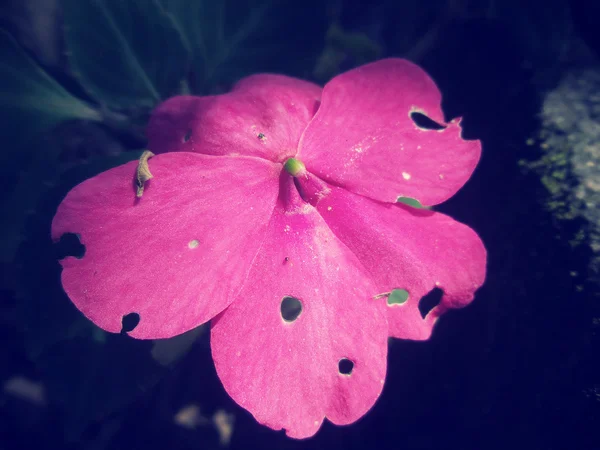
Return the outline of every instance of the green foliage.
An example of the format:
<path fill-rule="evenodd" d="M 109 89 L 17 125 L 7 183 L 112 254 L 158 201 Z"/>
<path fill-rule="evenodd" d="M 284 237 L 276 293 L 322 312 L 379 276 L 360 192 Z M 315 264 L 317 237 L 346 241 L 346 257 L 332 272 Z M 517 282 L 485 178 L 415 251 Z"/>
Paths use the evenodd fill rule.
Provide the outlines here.
<path fill-rule="evenodd" d="M 424 208 L 422 204 L 417 200 L 413 198 L 407 197 L 398 197 L 396 201 L 418 209 L 422 209 Z"/>
<path fill-rule="evenodd" d="M 44 146 L 39 134 L 67 121 L 76 120 L 101 121 L 101 116 L 97 110 L 71 94 L 30 58 L 9 34 L 0 29 L 0 120 L 2 124 L 0 128 L 0 179 L 11 186 L 4 189 L 0 196 L 2 210 L 11 212 L 4 215 L 0 232 L 0 261 L 6 262 L 12 259 L 20 241 L 20 233 L 26 214 L 34 208 L 37 202 L 37 194 L 45 182 L 59 175 L 53 170 L 58 154 L 56 147 Z"/>
<path fill-rule="evenodd" d="M 88 92 L 101 103 L 116 109 L 130 109 L 134 107 L 152 107 L 161 100 L 179 92 L 187 74 L 189 63 L 189 52 L 172 20 L 159 6 L 156 0 L 88 0 L 63 0 L 66 43 L 70 54 L 70 63 L 76 76 Z"/>
<path fill-rule="evenodd" d="M 26 154 L 19 154 L 36 133 L 49 129 L 59 123 L 69 120 L 79 119 L 97 121 L 101 120 L 100 114 L 92 107 L 72 95 L 35 63 L 6 31 L 0 30 L 0 96 L 0 142 L 2 142 L 1 165 L 5 167 L 7 158 L 17 159 L 21 162 L 27 158 Z"/>
<path fill-rule="evenodd" d="M 192 92 L 201 93 L 211 91 L 220 83 L 228 84 L 243 76 L 257 72 L 280 72 L 299 75 L 310 74 L 316 55 L 322 46 L 327 25 L 324 19 L 325 2 L 314 0 L 291 2 L 284 0 L 238 0 L 234 1 L 188 0 L 160 0 L 163 7 L 174 20 L 193 56 L 193 65 L 190 80 Z"/>
<path fill-rule="evenodd" d="M 379 58 L 383 51 L 380 45 L 369 37 L 367 34 L 360 32 L 350 32 L 346 31 L 337 23 L 333 23 L 329 28 L 326 37 L 326 44 L 324 49 L 319 58 L 315 68 L 312 74 L 319 80 L 327 80 L 339 73 L 341 64 L 350 56 L 357 65 L 361 65 L 375 60 Z"/>
<path fill-rule="evenodd" d="M 405 289 L 394 289 L 390 294 L 387 299 L 387 301 L 388 305 L 392 305 L 396 304 L 401 305 L 405 303 L 408 300 L 409 294 Z"/>

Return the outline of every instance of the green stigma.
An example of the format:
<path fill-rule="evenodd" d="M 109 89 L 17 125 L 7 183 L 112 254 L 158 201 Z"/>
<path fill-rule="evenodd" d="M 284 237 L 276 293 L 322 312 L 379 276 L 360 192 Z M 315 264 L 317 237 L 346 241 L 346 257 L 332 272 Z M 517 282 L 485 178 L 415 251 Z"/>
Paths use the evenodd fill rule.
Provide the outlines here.
<path fill-rule="evenodd" d="M 291 175 L 295 177 L 302 174 L 306 172 L 305 166 L 300 160 L 293 158 L 288 158 L 284 164 L 285 170 Z"/>

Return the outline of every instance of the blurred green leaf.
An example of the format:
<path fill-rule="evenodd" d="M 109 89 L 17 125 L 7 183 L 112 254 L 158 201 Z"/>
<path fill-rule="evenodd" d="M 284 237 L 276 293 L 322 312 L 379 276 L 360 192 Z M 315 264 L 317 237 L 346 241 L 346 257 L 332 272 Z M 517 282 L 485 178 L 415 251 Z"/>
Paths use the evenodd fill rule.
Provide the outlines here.
<path fill-rule="evenodd" d="M 4 174 L 8 160 L 14 160 L 15 164 L 8 164 L 12 167 L 19 167 L 17 160 L 22 161 L 27 157 L 17 153 L 23 150 L 23 145 L 41 131 L 46 130 L 66 120 L 79 119 L 101 121 L 100 113 L 72 95 L 35 63 L 6 31 L 0 30 L 0 122 L 0 140 L 2 144 L 0 160 Z"/>
<path fill-rule="evenodd" d="M 197 93 L 204 93 L 220 83 L 229 83 L 243 76 L 257 72 L 277 72 L 295 75 L 310 75 L 316 59 L 322 48 L 327 27 L 326 2 L 311 0 L 292 2 L 281 0 L 160 0 L 161 5 L 174 19 L 193 55 L 193 90 Z"/>
<path fill-rule="evenodd" d="M 413 198 L 407 197 L 398 197 L 396 202 L 399 202 L 415 208 L 422 209 L 424 208 L 422 204 L 417 200 Z"/>
<path fill-rule="evenodd" d="M 415 62 L 422 61 L 436 44 L 443 34 L 445 29 L 454 20 L 463 16 L 463 10 L 470 8 L 472 3 L 478 6 L 484 4 L 487 0 L 476 2 L 468 2 L 449 0 L 430 0 L 426 2 L 419 0 L 384 0 L 383 6 L 377 14 L 382 28 L 381 32 L 385 40 L 386 53 L 403 57 Z"/>
<path fill-rule="evenodd" d="M 343 29 L 338 22 L 334 22 L 328 29 L 325 48 L 320 55 L 313 73 L 316 78 L 321 81 L 327 81 L 340 72 L 342 64 L 347 64 L 349 59 L 356 66 L 368 63 L 379 58 L 383 51 L 382 46 L 363 32 L 349 31 Z"/>
<path fill-rule="evenodd" d="M 63 122 L 74 120 L 100 121 L 102 117 L 98 111 L 72 95 L 35 63 L 8 33 L 0 29 L 0 123 L 0 143 L 0 205 L 4 211 L 0 235 L 0 261 L 6 262 L 11 260 L 20 241 L 20 227 L 28 210 L 35 206 L 35 191 L 40 189 L 47 176 L 55 176 L 51 173 L 59 153 L 52 148 L 41 144 L 41 135 Z"/>
<path fill-rule="evenodd" d="M 387 299 L 387 303 L 388 305 L 399 304 L 403 304 L 408 300 L 409 294 L 405 289 L 393 289 Z"/>
<path fill-rule="evenodd" d="M 116 109 L 150 108 L 163 99 L 180 92 L 188 71 L 190 55 L 181 35 L 170 17 L 161 9 L 156 0 L 63 0 L 66 43 L 70 53 L 70 62 L 74 73 L 87 91 L 101 103 Z"/>

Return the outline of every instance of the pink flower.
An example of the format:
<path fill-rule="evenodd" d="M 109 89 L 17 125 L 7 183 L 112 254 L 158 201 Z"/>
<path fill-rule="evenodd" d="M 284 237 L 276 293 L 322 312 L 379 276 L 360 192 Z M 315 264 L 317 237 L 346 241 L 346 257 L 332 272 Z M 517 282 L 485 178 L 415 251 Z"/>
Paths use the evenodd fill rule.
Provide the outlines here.
<path fill-rule="evenodd" d="M 387 337 L 427 340 L 436 321 L 447 309 L 466 306 L 485 279 L 486 249 L 474 231 L 446 215 L 397 203 L 399 197 L 411 197 L 428 206 L 447 200 L 468 180 L 480 157 L 480 142 L 462 140 L 459 120 L 452 120 L 441 130 L 421 130 L 410 117 L 417 111 L 442 124 L 441 96 L 433 81 L 417 66 L 401 59 L 388 59 L 356 68 L 333 79 L 323 89 L 311 83 L 279 75 L 254 75 L 240 81 L 229 94 L 207 97 L 182 96 L 169 99 L 155 110 L 148 127 L 149 149 L 156 155 L 147 162 L 153 178 L 146 182 L 142 197 L 135 197 L 136 161 L 111 169 L 74 187 L 60 205 L 51 227 L 54 241 L 65 233 L 77 233 L 86 249 L 83 258 L 68 257 L 63 260 L 62 285 L 73 302 L 93 322 L 109 332 L 120 332 L 123 316 L 135 311 L 141 320 L 130 336 L 146 339 L 176 336 L 212 319 L 211 344 L 217 372 L 230 396 L 263 424 L 299 439 L 315 434 L 326 416 L 334 424 L 350 424 L 372 408 L 386 379 Z M 423 318 L 418 309 L 419 299 L 437 286 L 445 292 L 441 302 Z M 388 304 L 389 293 L 398 288 L 407 301 Z"/>

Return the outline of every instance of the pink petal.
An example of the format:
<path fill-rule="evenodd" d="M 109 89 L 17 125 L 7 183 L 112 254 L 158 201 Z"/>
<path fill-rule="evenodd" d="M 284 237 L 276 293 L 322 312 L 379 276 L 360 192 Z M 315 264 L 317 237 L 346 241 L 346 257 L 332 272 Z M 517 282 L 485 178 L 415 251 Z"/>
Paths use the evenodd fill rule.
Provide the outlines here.
<path fill-rule="evenodd" d="M 280 166 L 253 158 L 213 157 L 189 153 L 172 153 L 154 157 L 148 161 L 154 178 L 147 182 L 143 197 L 137 200 L 133 186 L 136 162 L 132 162 L 105 172 L 76 186 L 61 203 L 52 224 L 52 239 L 57 240 L 65 233 L 78 233 L 86 251 L 83 258 L 68 257 L 63 260 L 62 284 L 66 292 L 78 308 L 97 325 L 110 332 L 119 332 L 122 327 L 122 317 L 133 312 L 140 314 L 140 323 L 130 334 L 137 338 L 166 338 L 182 333 L 210 319 L 229 305 L 246 277 L 251 263 L 260 245 L 277 197 Z"/>
<path fill-rule="evenodd" d="M 322 104 L 317 114 L 306 130 L 301 142 L 300 157 L 308 170 L 328 182 L 380 201 L 395 202 L 398 197 L 412 197 L 427 205 L 439 204 L 453 195 L 469 178 L 479 160 L 481 147 L 479 141 L 466 141 L 462 139 L 458 120 L 451 121 L 444 130 L 439 131 L 420 129 L 411 118 L 411 112 L 421 112 L 440 124 L 445 123 L 441 107 L 441 95 L 435 84 L 421 68 L 405 60 L 399 59 L 387 59 L 359 67 L 336 77 L 325 86 L 322 95 Z"/>
<path fill-rule="evenodd" d="M 380 294 L 390 292 L 395 289 L 403 289 L 409 292 L 408 300 L 402 304 L 395 304 L 387 306 L 390 336 L 418 340 L 427 340 L 438 317 L 450 308 L 460 308 L 472 301 L 475 292 L 484 282 L 486 270 L 486 251 L 478 235 L 470 228 L 441 213 L 417 209 L 400 204 L 381 203 L 349 192 L 340 188 L 328 186 L 310 174 L 308 180 L 299 178 L 302 187 L 310 198 L 316 199 L 316 207 L 333 233 L 351 250 L 373 279 Z M 419 299 L 437 286 L 444 291 L 441 302 L 423 319 L 418 309 Z M 320 192 L 316 192 L 320 183 Z"/>
<path fill-rule="evenodd" d="M 244 286 L 236 299 L 212 324 L 211 345 L 217 372 L 230 396 L 243 407 L 250 411 L 259 422 L 275 429 L 285 428 L 290 437 L 305 438 L 314 435 L 325 417 L 337 424 L 348 424 L 357 420 L 371 408 L 382 390 L 386 369 L 387 345 L 387 327 L 384 303 L 372 299 L 374 287 L 354 257 L 332 233 L 313 207 L 300 201 L 287 174 L 284 183 L 290 190 L 288 200 L 280 200 L 271 220 L 266 238 Z M 303 309 L 296 321 L 284 322 L 280 310 L 282 298 L 292 296 L 301 300 Z M 343 375 L 338 372 L 338 363 L 344 357 L 355 362 L 351 375 Z"/>
<path fill-rule="evenodd" d="M 229 94 L 203 97 L 181 96 L 171 98 L 157 107 L 153 113 L 148 126 L 149 149 L 155 153 L 186 151 L 214 155 L 243 155 L 260 157 L 272 161 L 281 162 L 296 153 L 301 135 L 319 106 L 321 88 L 311 83 L 280 75 L 262 74 L 248 77 L 240 81 Z"/>

